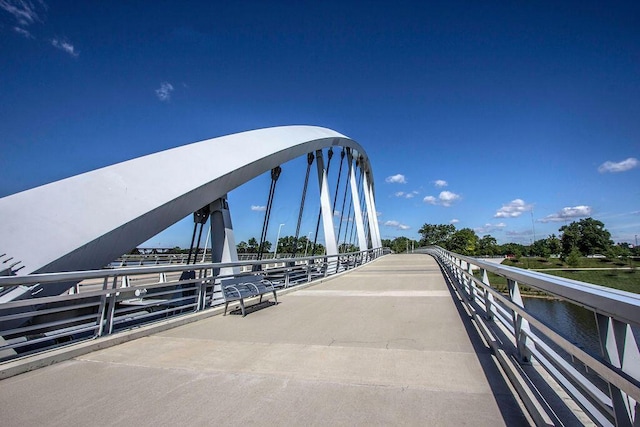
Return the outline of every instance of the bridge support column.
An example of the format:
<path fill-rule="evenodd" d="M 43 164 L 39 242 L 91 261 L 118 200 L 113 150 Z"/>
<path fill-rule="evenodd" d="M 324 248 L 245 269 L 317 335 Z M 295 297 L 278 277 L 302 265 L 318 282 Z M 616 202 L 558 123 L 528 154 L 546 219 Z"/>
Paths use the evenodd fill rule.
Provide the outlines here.
<path fill-rule="evenodd" d="M 355 172 L 355 166 L 353 163 L 353 157 L 351 149 L 347 148 L 347 157 L 349 164 L 349 176 L 352 201 L 354 208 L 354 217 L 358 238 L 359 250 L 363 251 L 368 249 L 367 241 L 364 229 L 363 217 L 360 205 L 361 207 Z"/>
<path fill-rule="evenodd" d="M 237 262 L 238 260 L 236 244 L 233 231 L 230 212 L 226 195 L 210 203 L 210 220 L 212 253 L 212 262 L 216 263 Z M 226 267 L 212 273 L 214 274 L 229 275 L 235 275 L 240 273 L 240 267 Z"/>
<path fill-rule="evenodd" d="M 367 177 L 368 175 L 366 171 L 364 171 L 363 176 L 363 185 L 364 195 L 365 201 L 367 208 L 369 227 L 371 239 L 372 248 L 377 248 L 381 246 L 381 242 L 378 225 L 377 217 L 377 213 L 374 200 L 373 189 L 370 185 Z"/>
<path fill-rule="evenodd" d="M 326 255 L 337 255 L 338 251 L 333 221 L 333 211 L 332 211 L 328 185 L 327 173 L 324 162 L 322 150 L 316 150 L 316 161 L 318 173 L 318 177 L 320 192 L 320 200 L 323 228 L 325 240 Z"/>
<path fill-rule="evenodd" d="M 604 315 L 596 313 L 596 317 L 602 353 L 605 359 L 610 363 L 632 377 L 636 380 L 640 380 L 640 352 L 632 330 L 628 324 Z M 609 390 L 612 401 L 616 426 L 637 426 L 640 422 L 640 404 L 616 386 L 609 384 Z"/>

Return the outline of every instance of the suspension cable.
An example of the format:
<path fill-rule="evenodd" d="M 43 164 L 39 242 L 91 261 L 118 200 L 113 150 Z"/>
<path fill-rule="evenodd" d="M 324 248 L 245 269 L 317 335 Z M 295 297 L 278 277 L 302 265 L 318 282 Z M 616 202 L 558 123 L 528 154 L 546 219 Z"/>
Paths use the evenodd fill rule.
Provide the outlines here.
<path fill-rule="evenodd" d="M 341 177 L 342 170 L 345 156 L 345 152 L 344 147 L 341 153 L 341 159 L 339 168 L 338 175 L 334 197 L 333 203 L 332 214 L 335 213 L 336 208 L 337 204 L 338 194 Z"/>
<path fill-rule="evenodd" d="M 259 247 L 257 259 L 261 260 L 263 256 L 266 239 L 272 206 L 277 182 L 282 170 L 279 165 L 271 170 L 271 182 L 265 214 Z"/>
<path fill-rule="evenodd" d="M 295 235 L 293 243 L 293 258 L 295 258 L 297 251 L 297 247 L 299 235 L 303 213 L 310 174 L 310 170 L 314 160 L 314 155 L 312 152 L 307 154 L 307 166 L 304 184 L 301 199 L 299 212 L 296 229 Z"/>
<path fill-rule="evenodd" d="M 210 215 L 210 205 L 206 205 L 194 213 L 194 222 L 200 225 L 200 231 L 199 229 L 198 239 L 196 244 L 194 257 L 193 261 L 194 265 L 197 261 L 197 256 L 200 246 L 201 239 L 205 224 L 206 224 L 209 219 Z"/>

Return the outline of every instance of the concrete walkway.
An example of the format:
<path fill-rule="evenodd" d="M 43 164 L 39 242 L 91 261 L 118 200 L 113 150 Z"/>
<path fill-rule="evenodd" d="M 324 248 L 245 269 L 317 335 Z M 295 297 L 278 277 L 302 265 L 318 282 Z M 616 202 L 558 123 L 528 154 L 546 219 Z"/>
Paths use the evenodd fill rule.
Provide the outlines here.
<path fill-rule="evenodd" d="M 216 316 L 0 381 L 0 418 L 3 426 L 194 425 L 361 425 L 474 426 L 523 425 L 527 423 L 491 357 L 457 307 L 434 260 L 428 255 L 391 255 L 380 259 L 356 271 L 280 297 L 281 304 L 250 312 L 244 319 L 238 315 Z"/>

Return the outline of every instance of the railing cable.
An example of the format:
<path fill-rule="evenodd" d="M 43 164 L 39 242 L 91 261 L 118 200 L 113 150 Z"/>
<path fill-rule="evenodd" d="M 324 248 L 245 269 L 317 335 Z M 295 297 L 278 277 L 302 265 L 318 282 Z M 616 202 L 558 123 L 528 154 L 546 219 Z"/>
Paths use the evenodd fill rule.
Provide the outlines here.
<path fill-rule="evenodd" d="M 265 214 L 257 258 L 260 261 L 263 257 L 263 253 L 264 253 L 267 234 L 271 211 L 277 182 L 282 170 L 279 165 L 271 170 L 271 182 Z"/>
<path fill-rule="evenodd" d="M 307 153 L 307 166 L 304 184 L 301 199 L 299 212 L 296 229 L 295 235 L 293 243 L 293 259 L 296 256 L 300 230 L 303 213 L 308 185 L 311 167 L 313 163 L 314 159 L 314 153 Z M 276 246 L 278 243 L 276 241 Z"/>

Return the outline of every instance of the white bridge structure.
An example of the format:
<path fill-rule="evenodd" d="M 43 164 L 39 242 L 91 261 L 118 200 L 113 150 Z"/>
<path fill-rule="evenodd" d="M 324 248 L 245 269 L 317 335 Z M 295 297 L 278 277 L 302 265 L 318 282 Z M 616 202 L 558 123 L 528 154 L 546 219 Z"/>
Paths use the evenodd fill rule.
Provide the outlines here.
<path fill-rule="evenodd" d="M 338 255 L 338 246 L 334 225 L 334 211 L 327 176 L 324 149 L 343 148 L 348 164 L 348 178 L 357 234 L 357 245 L 362 251 L 381 247 L 381 240 L 376 216 L 373 175 L 370 162 L 364 149 L 355 141 L 333 130 L 310 126 L 286 126 L 250 131 L 211 139 L 152 154 L 58 181 L 0 199 L 0 270 L 4 270 L 4 275 L 18 275 L 99 269 L 192 213 L 200 212 L 203 224 L 210 216 L 213 262 L 233 262 L 238 260 L 227 193 L 271 169 L 275 184 L 280 165 L 295 158 L 310 155 L 317 165 L 323 228 L 327 256 Z M 58 295 L 74 284 L 70 282 L 46 287 L 33 286 L 16 288 L 0 297 L 0 302 L 39 296 Z"/>
<path fill-rule="evenodd" d="M 0 199 L 0 392 L 9 424 L 29 424 L 24 418 L 55 394 L 71 400 L 58 390 L 60 372 L 74 371 L 81 362 L 31 376 L 26 372 L 183 325 L 214 335 L 185 345 L 206 347 L 235 367 L 228 382 L 209 381 L 198 397 L 227 397 L 235 392 L 242 410 L 250 403 L 254 413 L 287 413 L 289 423 L 302 423 L 295 416 L 302 406 L 311 414 L 326 411 L 337 423 L 365 418 L 341 418 L 347 410 L 353 417 L 360 417 L 374 409 L 387 416 L 389 403 L 408 425 L 477 424 L 640 426 L 640 295 L 510 267 L 449 252 L 439 247 L 420 249 L 415 254 L 387 255 L 380 245 L 371 162 L 361 144 L 333 130 L 312 126 L 279 126 L 211 139 L 131 160 L 55 182 Z M 325 254 L 238 260 L 227 193 L 264 173 L 270 173 L 271 184 L 262 227 L 260 248 L 266 239 L 280 165 L 294 159 L 307 158 L 295 238 L 298 239 L 310 175 L 315 162 L 320 206 L 316 232 L 322 224 Z M 211 234 L 211 259 L 191 260 L 191 250 L 185 263 L 104 268 L 122 255 L 193 213 L 194 229 L 191 248 L 199 248 L 203 229 L 207 223 Z M 552 318 L 541 318 L 528 309 L 520 289 L 525 285 L 584 310 L 596 323 L 600 353 L 560 333 Z M 269 373 L 264 378 L 283 378 L 270 392 L 280 392 L 293 378 L 286 369 L 296 367 L 304 380 L 305 399 L 278 399 L 237 379 L 245 375 L 241 362 L 260 357 L 255 348 L 270 350 L 271 359 L 256 362 Z M 104 396 L 119 396 L 113 389 L 94 389 L 84 374 L 68 374 L 82 394 L 83 403 L 56 401 L 52 412 L 75 414 L 78 406 L 110 418 L 114 403 L 97 403 L 84 396 L 89 388 L 103 402 Z M 240 312 L 225 292 L 229 285 L 263 290 L 246 298 L 252 302 L 247 318 L 218 316 L 230 301 L 233 314 Z M 162 354 L 162 383 L 167 368 L 175 367 L 182 379 L 183 352 L 174 352 L 175 336 L 167 354 Z M 211 405 L 192 398 L 182 381 L 178 393 L 194 404 L 187 414 L 204 411 L 201 421 L 211 416 Z M 328 184 L 334 150 L 341 150 L 335 189 Z M 56 391 L 35 399 L 44 376 Z M 145 413 L 166 421 L 155 399 Z M 257 330 L 272 341 L 265 345 L 251 341 Z M 148 389 L 128 391 L 127 399 L 149 396 Z M 127 400 L 125 420 L 141 408 Z M 508 295 L 497 291 L 496 280 L 507 280 Z M 125 376 L 139 376 L 143 370 L 135 362 Z M 355 393 L 343 399 L 345 384 L 354 384 Z M 102 382 L 121 386 L 121 379 L 102 376 Z M 325 399 L 336 398 L 340 411 L 325 405 Z M 151 342 L 162 345 L 167 338 L 156 334 Z M 459 414 L 482 412 L 483 417 L 467 418 Z M 109 373 L 131 361 L 110 364 Z M 140 341 L 133 353 L 150 350 Z M 235 408 L 237 404 L 218 404 L 215 409 Z M 280 403 L 294 405 L 292 410 L 280 410 Z M 98 422 L 90 412 L 84 423 Z M 354 218 L 344 226 L 335 219 Z"/>

